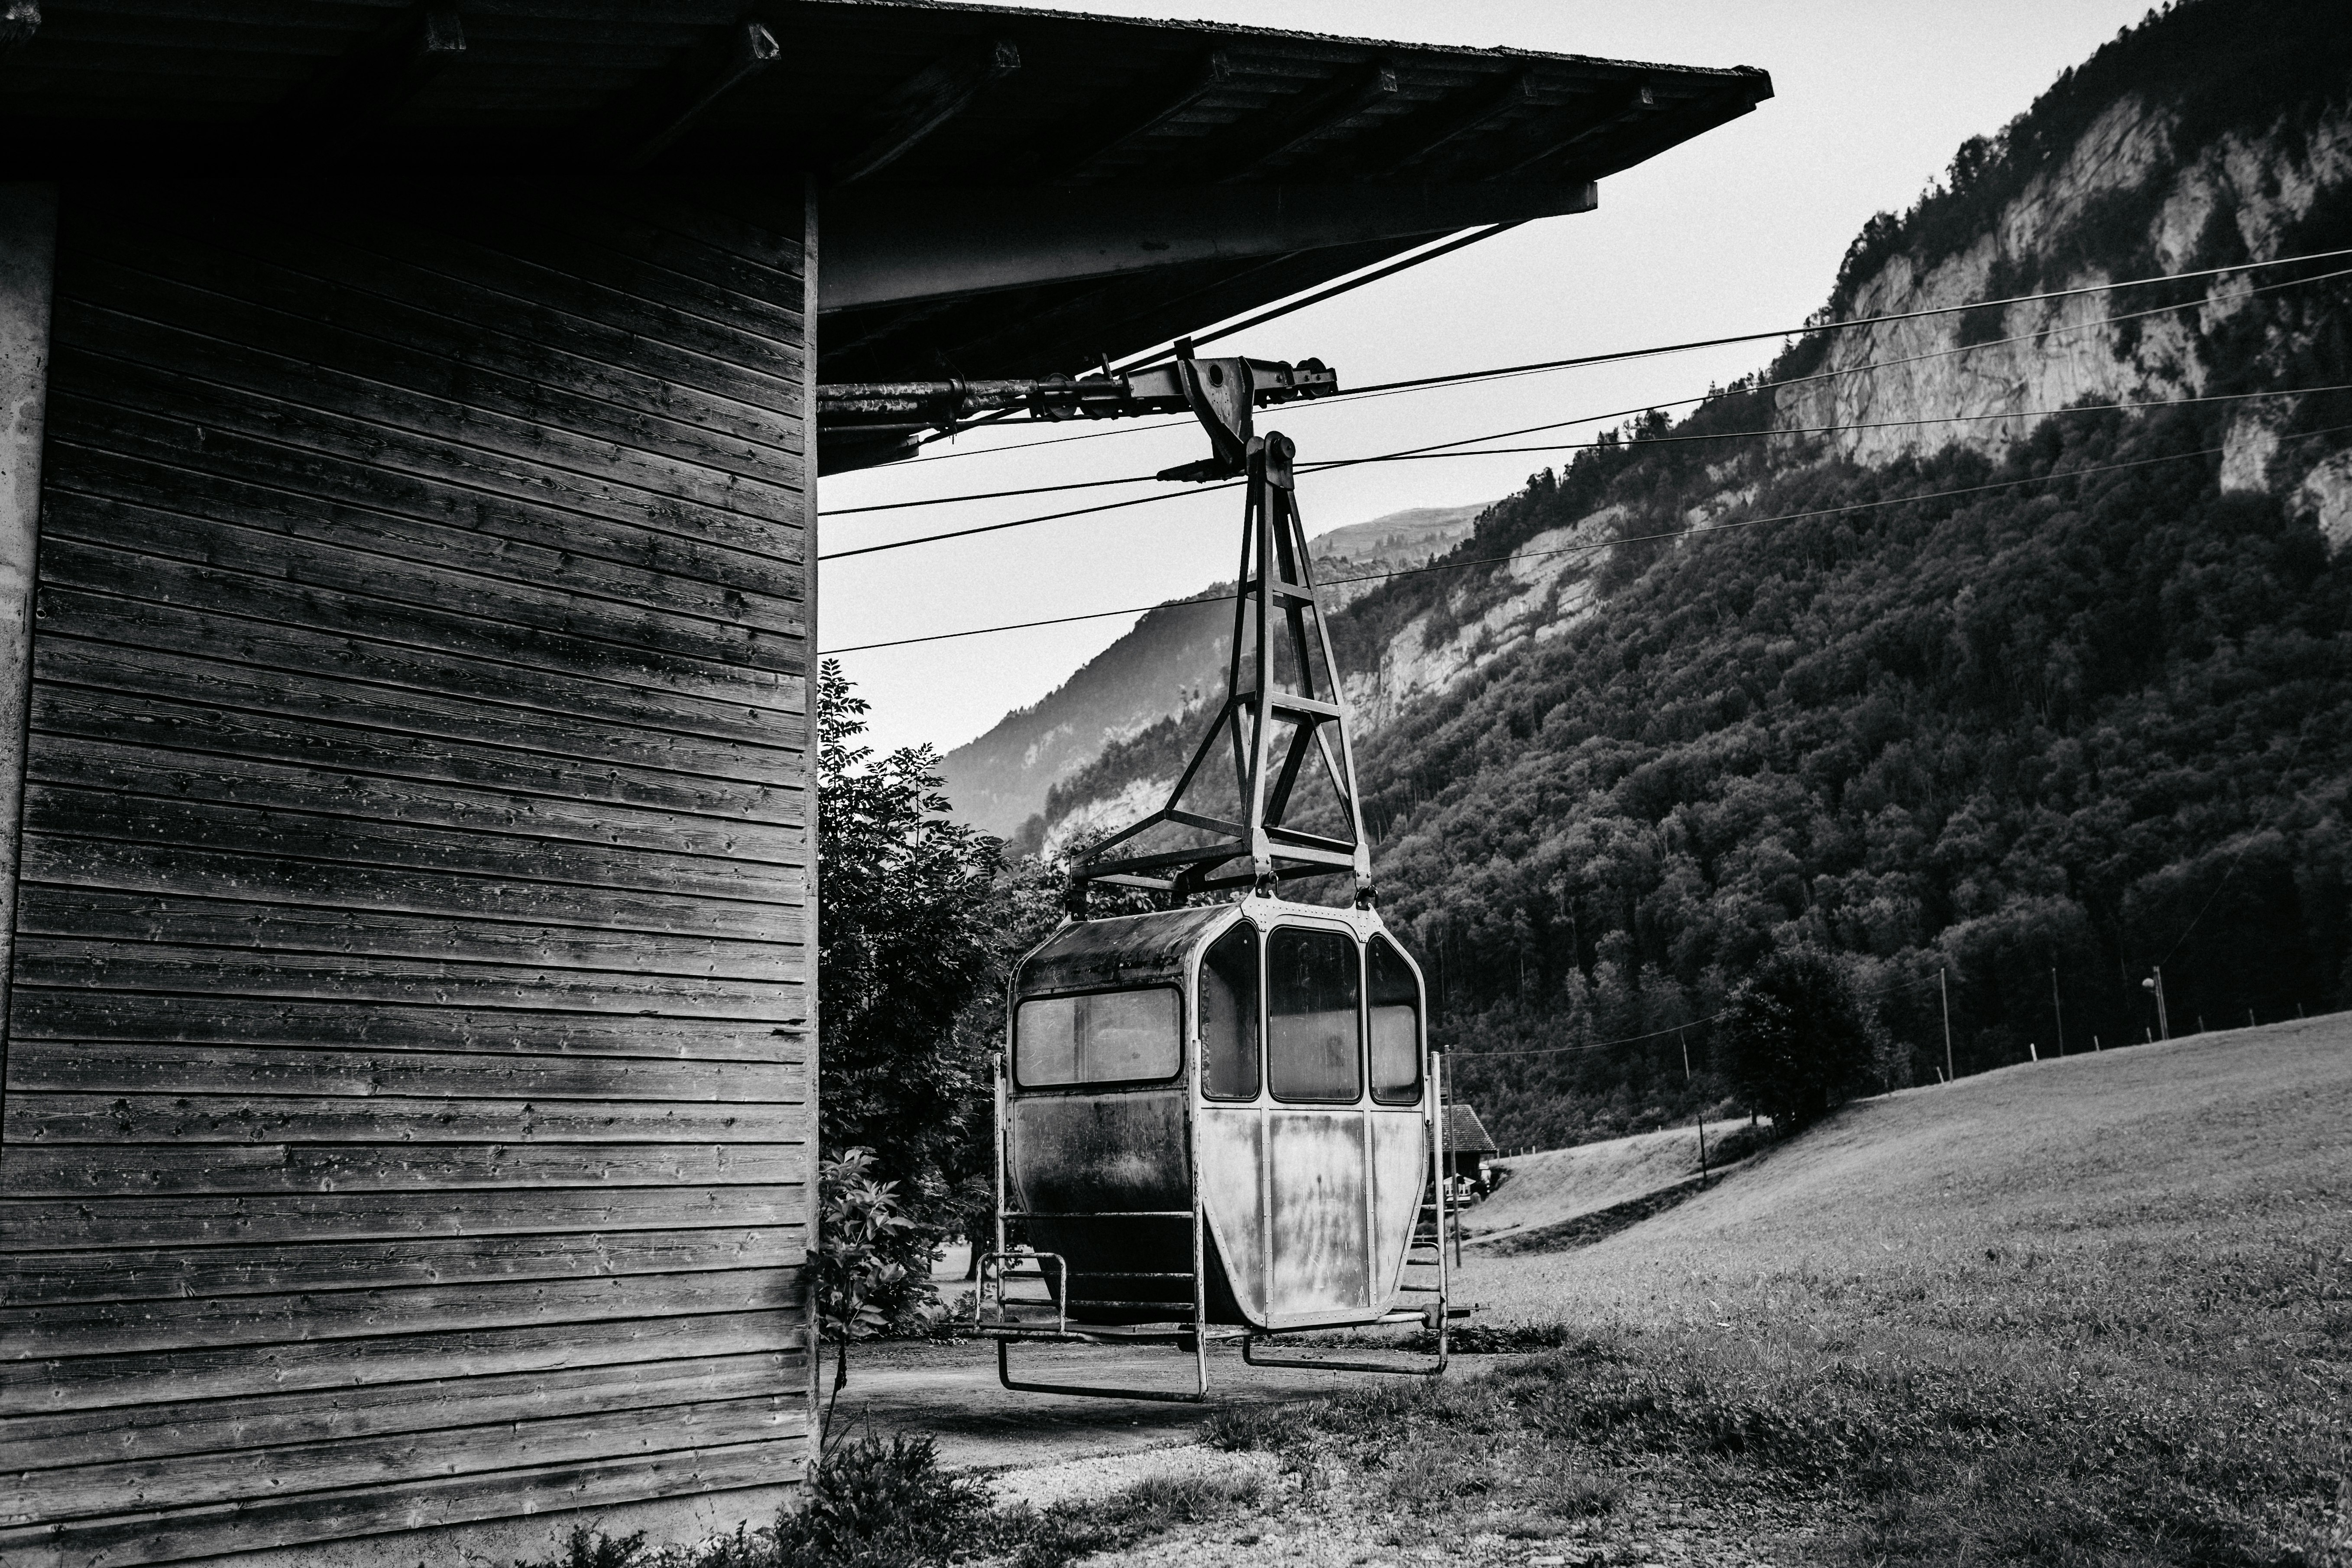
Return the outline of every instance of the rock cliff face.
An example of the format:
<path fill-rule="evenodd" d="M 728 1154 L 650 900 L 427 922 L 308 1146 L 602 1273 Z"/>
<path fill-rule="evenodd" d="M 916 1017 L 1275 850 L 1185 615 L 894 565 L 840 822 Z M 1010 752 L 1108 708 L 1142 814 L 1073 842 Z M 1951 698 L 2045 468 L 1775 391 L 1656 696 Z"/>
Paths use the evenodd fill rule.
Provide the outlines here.
<path fill-rule="evenodd" d="M 2056 170 L 2034 177 L 1970 246 L 1924 268 L 1908 254 L 1895 256 L 1860 286 L 1841 318 L 1898 317 L 2017 292 L 2053 292 L 2279 257 L 2320 205 L 2352 184 L 2352 118 L 2338 110 L 2297 134 L 2231 132 L 2185 153 L 2177 146 L 2179 115 L 2133 93 L 2103 111 Z M 1790 430 L 1824 431 L 1831 451 L 1875 465 L 1956 444 L 1995 454 L 2052 411 L 2085 402 L 2130 402 L 2202 395 L 2215 374 L 2204 348 L 2217 330 L 2276 286 L 2271 274 L 2236 271 L 2189 284 L 2192 300 L 2096 291 L 1983 310 L 1887 322 L 1834 333 L 1816 371 L 1775 394 L 1777 423 Z M 2250 405 L 2229 432 L 2224 487 L 2294 492 L 2315 466 L 2306 455 L 2287 452 L 2282 472 L 2272 468 L 2292 399 Z M 2333 539 L 2352 531 L 2340 468 L 2313 484 L 2307 500 Z M 2266 355 L 2282 371 L 2296 345 L 2284 336 Z"/>
<path fill-rule="evenodd" d="M 2352 256 L 2296 269 L 2240 269 L 2166 285 L 2111 290 L 2104 286 L 2309 254 L 2352 213 L 2352 95 L 2317 67 L 2269 100 L 2248 83 L 2200 84 L 2194 56 L 2147 65 L 2196 26 L 2241 25 L 2218 0 L 2190 0 L 2072 72 L 1998 141 L 1974 140 L 1911 216 L 1876 219 L 1856 240 L 1820 330 L 1674 428 L 1676 435 L 1779 428 L 1788 437 L 1769 443 L 1727 439 L 1719 458 L 1664 483 L 1630 464 L 1567 522 L 1557 521 L 1567 481 L 1547 504 L 1490 508 L 1460 553 L 1508 560 L 1421 590 L 1376 593 L 1334 617 L 1351 708 L 1370 733 L 1608 612 L 1608 595 L 1668 547 L 1616 542 L 1742 519 L 1761 486 L 1841 464 L 1881 468 L 1958 447 L 1996 458 L 2058 411 L 2085 405 L 2177 400 L 2308 384 L 2314 294 L 2346 287 L 2313 275 L 2352 267 Z M 2312 432 L 2308 398 L 2268 395 L 2237 404 L 2221 443 L 2222 489 L 2267 491 L 2314 519 L 2335 549 L 2352 540 L 2352 455 Z M 1168 747 L 1143 735 L 1070 773 L 1056 791 L 1048 834 L 1115 826 L 1165 788 Z M 1627 433 L 1627 453 L 1669 427 L 1656 416 Z M 2057 296 L 1966 310 L 1956 308 L 2020 295 Z"/>

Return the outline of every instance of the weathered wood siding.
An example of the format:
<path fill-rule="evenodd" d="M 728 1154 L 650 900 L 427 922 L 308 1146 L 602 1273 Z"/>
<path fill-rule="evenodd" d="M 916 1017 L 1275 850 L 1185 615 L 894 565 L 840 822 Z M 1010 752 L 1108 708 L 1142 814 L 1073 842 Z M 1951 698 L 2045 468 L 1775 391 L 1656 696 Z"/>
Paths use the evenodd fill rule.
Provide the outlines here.
<path fill-rule="evenodd" d="M 0 1160 L 0 1561 L 16 1565 L 138 1563 L 797 1480 L 807 1447 L 804 1257 L 812 1162 L 802 205 L 773 216 L 628 191 L 372 192 L 349 205 L 289 195 L 68 188 L 61 220 L 23 853 Z"/>

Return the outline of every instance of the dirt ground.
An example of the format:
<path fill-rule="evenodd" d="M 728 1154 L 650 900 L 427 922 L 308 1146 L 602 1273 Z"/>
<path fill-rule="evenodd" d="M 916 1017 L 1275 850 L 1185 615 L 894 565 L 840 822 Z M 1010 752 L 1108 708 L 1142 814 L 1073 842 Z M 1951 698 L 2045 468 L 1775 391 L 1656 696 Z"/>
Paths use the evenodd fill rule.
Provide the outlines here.
<path fill-rule="evenodd" d="M 994 1344 L 974 1341 L 943 1344 L 895 1344 L 853 1349 L 850 1381 L 841 1394 L 833 1420 L 883 1432 L 920 1432 L 936 1439 L 943 1462 L 955 1468 L 989 1471 L 1031 1468 L 1098 1456 L 1114 1456 L 1194 1444 L 1213 1409 L 1307 1398 L 1361 1384 L 1360 1375 L 1268 1370 L 1245 1366 L 1232 1347 L 1213 1348 L 1208 1404 L 1160 1404 L 1008 1392 L 999 1384 Z M 1023 1380 L 1178 1389 L 1192 1387 L 1192 1361 L 1166 1348 L 1022 1348 L 1014 1350 L 1015 1376 Z M 832 1367 L 827 1362 L 824 1388 L 830 1390 Z"/>

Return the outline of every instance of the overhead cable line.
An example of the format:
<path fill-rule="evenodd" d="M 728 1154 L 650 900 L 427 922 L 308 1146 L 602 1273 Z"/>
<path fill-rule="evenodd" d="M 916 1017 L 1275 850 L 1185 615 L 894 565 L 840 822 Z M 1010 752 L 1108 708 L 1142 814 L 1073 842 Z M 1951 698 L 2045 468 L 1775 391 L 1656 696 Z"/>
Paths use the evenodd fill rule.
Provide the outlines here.
<path fill-rule="evenodd" d="M 2306 395 L 2352 389 L 2352 383 L 2305 388 L 1981 413 L 1808 426 L 1791 426 L 1641 437 L 1641 446 L 1785 436 L 1816 435 L 1957 423 L 2033 418 Z M 1597 416 L 1463 438 L 1459 441 L 1351 458 L 1330 459 L 1296 464 L 1297 472 L 1315 472 L 1376 463 L 1446 457 L 1481 457 L 1591 449 L 1621 444 L 1610 438 L 1523 447 L 1454 450 L 1465 443 L 1499 439 L 1617 416 Z M 1156 481 L 1157 474 L 1034 487 L 843 509 L 823 515 L 834 517 Z M 1198 492 L 1189 490 L 1149 499 L 1172 500 Z M 899 542 L 908 545 L 955 534 Z"/>
<path fill-rule="evenodd" d="M 2210 447 L 2119 463 L 2094 466 L 2040 475 L 1758 518 L 1730 520 L 1682 530 L 1628 536 L 1537 552 L 1523 552 L 1322 580 L 1318 586 L 1336 586 L 1572 554 L 1599 552 L 1622 544 L 1685 540 L 1735 530 L 1982 493 L 2029 484 L 2072 479 L 2220 455 L 2223 448 Z M 1224 593 L 1187 599 L 892 639 L 821 650 L 820 658 L 1146 613 L 1191 605 L 1232 602 L 1238 595 Z M 2284 437 L 2296 442 L 2352 428 L 2341 425 Z"/>
<path fill-rule="evenodd" d="M 2051 417 L 2109 412 L 2141 412 L 2168 407 L 2352 392 L 2352 382 L 2281 391 L 2234 394 L 1968 415 L 1958 415 L 1811 426 L 1795 426 L 1643 437 L 1642 446 L 1786 436 L 1825 435 L 1953 423 Z M 1418 450 L 1321 464 L 1298 464 L 1300 471 L 1364 463 L 1546 453 L 1593 449 L 1609 444 L 1601 441 L 1580 441 L 1528 446 L 1463 450 Z"/>
<path fill-rule="evenodd" d="M 1527 220 L 1514 220 L 1453 236 L 1436 244 L 1277 304 L 1251 316 L 1217 326 L 1191 338 L 1193 348 L 1207 344 L 1339 296 L 1517 227 Z M 1003 424 L 1017 411 L 1009 407 L 956 424 L 921 438 L 919 445 L 928 446 L 970 430 Z M 1175 357 L 1174 345 L 1142 354 L 1106 373 L 1116 375 L 1155 366 Z M 961 453 L 945 456 L 968 456 L 983 454 Z"/>
<path fill-rule="evenodd" d="M 1570 1046 L 1519 1049 L 1473 1051 L 1454 1050 L 1444 1053 L 1451 1059 L 1544 1056 L 1584 1053 L 1673 1036 L 1689 1028 L 1701 1026 L 1727 1016 L 1730 1009 L 1727 1008 L 1706 1016 L 1643 1034 L 1608 1040 Z"/>
<path fill-rule="evenodd" d="M 2162 274 L 1881 315 L 1743 333 L 1382 383 L 1349 390 L 1319 401 L 1328 403 L 1573 368 L 1631 361 L 1744 343 L 1842 331 L 2032 302 L 2054 300 L 2169 282 L 2181 282 L 2351 257 L 2351 247 L 2178 273 Z M 1131 433 L 1155 426 L 1127 425 L 1115 429 L 1058 438 L 1064 440 Z M 913 461 L 931 461 L 987 454 L 967 451 Z M 1019 420 L 1012 426 L 1054 421 Z M 989 448 L 992 451 L 1026 449 L 1023 447 Z M 2289 279 L 2291 284 L 2321 279 Z M 2156 310 L 2185 308 L 2172 305 Z"/>
<path fill-rule="evenodd" d="M 2083 331 L 2181 310 L 2202 301 L 2189 301 L 2093 320 L 2043 331 L 1956 346 L 1892 360 L 1872 362 L 1757 385 L 1749 393 L 1775 392 L 1782 388 L 1894 368 L 1993 347 Z M 1375 460 L 1396 460 L 1404 457 L 1555 429 L 1701 404 L 1726 394 L 1717 388 L 1706 394 L 1599 414 L 1582 416 L 1497 432 L 1491 432 L 1370 458 L 1331 460 L 1326 463 L 1301 465 L 1303 470 L 1356 465 Z M 875 552 L 1031 523 L 1055 521 L 1096 511 L 1183 499 L 1207 490 L 1165 491 L 1092 508 L 1076 509 L 968 530 L 950 531 L 845 551 L 819 554 L 821 560 Z M 1068 485 L 1018 489 L 982 495 L 874 505 L 824 513 L 835 517 L 880 510 L 943 505 L 964 500 L 1003 499 L 1025 493 L 1038 493 L 1157 479 L 1157 474 L 1121 479 L 1077 482 Z M 2266 285 L 2249 290 L 2250 294 L 2352 276 L 2350 268 L 2309 278 Z M 1231 486 L 1207 486 L 1209 491 Z"/>
<path fill-rule="evenodd" d="M 1403 380 L 1356 388 L 1342 395 L 1367 396 L 1420 388 L 1668 354 L 1774 339 L 1840 331 L 1983 310 L 2004 309 L 2013 304 L 2055 300 L 2167 282 L 2182 282 L 2222 275 L 2352 256 L 2352 247 L 2285 258 L 2052 290 L 1875 316 L 1822 322 L 1801 328 L 1744 333 L 1604 354 L 1529 363 L 1514 366 Z"/>
<path fill-rule="evenodd" d="M 1181 499 L 1233 488 L 1244 481 L 1234 480 L 1178 492 L 1162 492 L 992 523 L 940 531 L 833 552 L 820 552 L 818 559 L 822 561 L 847 558 L 886 552 L 1055 521 Z M 1635 408 L 1612 415 L 1591 416 L 1549 422 L 1509 430 L 1458 438 L 1456 440 L 1351 459 L 1333 459 L 1325 463 L 1299 465 L 1302 471 L 1319 471 L 1329 468 L 1359 466 L 1374 462 L 1402 460 L 1486 441 L 1497 440 L 1582 424 L 1647 410 Z M 1994 343 L 1967 345 L 1901 361 L 1874 363 L 1822 374 L 1851 374 L 1871 370 L 1890 368 L 1921 359 L 1941 357 L 1979 347 L 1998 346 Z M 2225 401 L 2231 398 L 2293 395 L 2305 395 L 2305 389 L 2290 389 L 2288 393 L 2274 393 L 2235 395 L 2215 395 L 2210 398 L 2199 401 Z M 1799 378 L 1754 389 L 1758 391 L 1771 390 L 1817 377 Z M 2136 405 L 2142 408 L 2161 406 L 2169 402 L 2189 402 L 2184 399 L 2157 400 Z M 1928 422 L 1937 423 L 1948 422 L 1968 416 L 1943 416 Z M 2078 330 L 2110 323 L 2105 321 L 2079 324 Z M 1718 393 L 1680 401 L 1686 403 L 1703 402 Z M 1584 444 L 1571 443 L 1550 448 L 1556 450 L 1570 449 Z M 1822 433 L 1856 426 L 1828 426 L 1812 433 Z M 1672 403 L 1648 405 L 1650 409 L 1677 406 Z M 2325 387 L 2306 390 L 2320 393 L 2336 388 Z M 2184 306 L 2158 307 L 2159 310 L 2184 308 Z M 1463 455 L 1503 455 L 1499 452 L 1482 454 L 1473 452 Z M 2352 275 L 2352 268 L 2342 273 L 2326 276 Z M 1798 432 L 1762 432 L 1766 434 L 1792 433 Z"/>

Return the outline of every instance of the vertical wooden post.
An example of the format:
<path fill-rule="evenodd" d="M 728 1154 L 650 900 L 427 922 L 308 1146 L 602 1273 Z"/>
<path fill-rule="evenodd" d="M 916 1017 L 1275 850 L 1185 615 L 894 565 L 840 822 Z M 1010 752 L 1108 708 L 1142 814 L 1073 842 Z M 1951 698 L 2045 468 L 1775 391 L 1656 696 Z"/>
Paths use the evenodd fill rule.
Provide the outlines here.
<path fill-rule="evenodd" d="M 12 975 L 18 862 L 27 742 L 33 617 L 56 250 L 58 188 L 52 184 L 0 184 L 0 1085 L 5 1085 L 9 981 Z"/>
<path fill-rule="evenodd" d="M 822 1345 L 814 1268 L 820 1240 L 822 1152 L 818 1127 L 821 1069 L 819 969 L 821 913 L 818 803 L 821 745 L 818 592 L 819 517 L 819 437 L 817 413 L 820 217 L 817 178 L 811 173 L 803 183 L 803 475 L 805 745 L 803 760 L 806 879 L 804 1064 L 808 1144 L 807 1188 L 808 1287 L 805 1336 L 808 1447 L 805 1461 L 805 1482 L 813 1485 L 824 1442 L 820 1405 Z"/>
<path fill-rule="evenodd" d="M 2061 1002 L 2056 967 L 2053 963 L 2051 968 L 2051 976 L 2058 1054 L 2062 1058 L 2065 1054 L 2063 1020 L 2063 1005 Z"/>
<path fill-rule="evenodd" d="M 1948 996 L 1948 970 L 1939 967 L 1939 990 L 1942 1001 L 1942 1014 L 1944 1038 L 1947 1049 L 1947 1058 L 1945 1080 L 1948 1084 L 1956 1079 L 1950 1026 Z"/>

